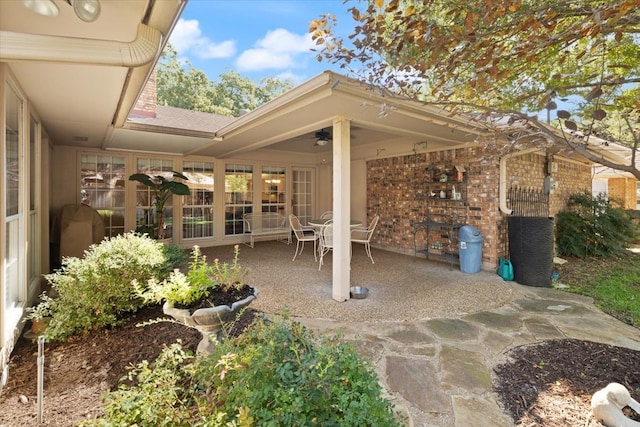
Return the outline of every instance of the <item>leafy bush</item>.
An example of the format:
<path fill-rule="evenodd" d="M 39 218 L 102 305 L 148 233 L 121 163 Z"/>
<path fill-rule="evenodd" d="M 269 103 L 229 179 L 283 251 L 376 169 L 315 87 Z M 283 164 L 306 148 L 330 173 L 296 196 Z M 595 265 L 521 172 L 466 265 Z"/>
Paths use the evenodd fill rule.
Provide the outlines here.
<path fill-rule="evenodd" d="M 52 318 L 46 331 L 47 340 L 61 340 L 72 335 L 89 331 L 95 328 L 118 324 L 123 313 L 137 311 L 145 302 L 136 294 L 134 282 L 146 283 L 151 277 L 166 275 L 166 259 L 162 244 L 146 236 L 129 233 L 109 239 L 103 240 L 100 244 L 92 245 L 83 258 L 68 257 L 63 259 L 61 270 L 45 276 L 52 287 L 54 298 L 48 302 Z"/>
<path fill-rule="evenodd" d="M 107 395 L 103 418 L 83 425 L 192 426 L 272 426 L 313 425 L 336 426 L 401 426 L 400 422 L 394 416 L 391 403 L 380 396 L 382 391 L 375 373 L 368 362 L 359 358 L 352 345 L 341 341 L 336 337 L 318 339 L 298 323 L 286 319 L 272 322 L 257 319 L 241 336 L 219 343 L 210 357 L 190 358 L 178 345 L 165 350 L 152 368 L 146 361 L 138 365 L 127 378 L 136 382 L 132 385 L 121 384 L 118 390 Z"/>
<path fill-rule="evenodd" d="M 593 256 L 606 257 L 623 253 L 636 235 L 637 231 L 625 210 L 611 206 L 603 193 L 593 197 L 588 193 L 579 193 L 571 196 L 569 200 L 569 209 L 558 213 L 556 225 L 556 243 L 559 256 L 575 256 L 583 258 Z"/>
<path fill-rule="evenodd" d="M 242 290 L 246 285 L 244 280 L 249 270 L 241 266 L 239 259 L 239 245 L 234 245 L 234 257 L 231 263 L 221 262 L 217 257 L 210 265 L 198 246 L 194 246 L 191 253 L 191 258 L 186 275 L 177 268 L 170 273 L 168 279 L 160 281 L 154 279 L 145 284 L 139 291 L 140 296 L 145 300 L 155 303 L 166 301 L 175 307 L 186 308 L 191 304 L 210 295 L 211 291 L 217 289 L 227 293 L 233 290 Z"/>
<path fill-rule="evenodd" d="M 187 252 L 179 246 L 174 244 L 169 244 L 165 243 L 162 247 L 165 259 L 165 263 L 161 270 L 163 274 L 159 277 L 164 277 L 168 276 L 170 272 L 176 268 L 180 268 L 184 266 L 188 258 Z"/>
<path fill-rule="evenodd" d="M 130 383 L 135 383 L 135 386 L 121 385 L 118 389 L 107 394 L 106 398 L 107 404 L 103 410 L 104 416 L 98 419 L 81 422 L 80 426 L 101 426 L 108 427 L 120 425 L 125 426 L 174 426 L 189 425 L 190 412 L 186 406 L 191 402 L 182 400 L 191 379 L 191 372 L 194 361 L 191 354 L 183 350 L 179 342 L 162 350 L 152 367 L 149 362 L 145 360 L 140 363 L 122 379 Z M 182 411 L 177 408 L 184 407 Z"/>

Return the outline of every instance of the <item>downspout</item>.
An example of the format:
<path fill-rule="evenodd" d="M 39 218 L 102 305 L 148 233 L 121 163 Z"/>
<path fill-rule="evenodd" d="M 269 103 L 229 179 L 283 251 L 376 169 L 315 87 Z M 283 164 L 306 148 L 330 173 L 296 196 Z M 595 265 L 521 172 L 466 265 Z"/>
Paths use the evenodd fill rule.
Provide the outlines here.
<path fill-rule="evenodd" d="M 507 199 L 506 195 L 507 191 L 507 178 L 506 165 L 508 160 L 515 157 L 535 152 L 540 150 L 536 148 L 531 148 L 526 150 L 509 153 L 501 157 L 499 167 L 500 167 L 499 200 L 499 207 L 500 211 L 507 215 L 511 215 L 513 211 L 507 207 Z"/>
<path fill-rule="evenodd" d="M 4 31 L 0 31 L 0 61 L 39 61 L 132 67 L 136 67 L 147 64 L 155 59 L 161 45 L 162 35 L 158 30 L 144 24 L 138 24 L 138 28 L 136 38 L 130 42 L 33 34 Z"/>

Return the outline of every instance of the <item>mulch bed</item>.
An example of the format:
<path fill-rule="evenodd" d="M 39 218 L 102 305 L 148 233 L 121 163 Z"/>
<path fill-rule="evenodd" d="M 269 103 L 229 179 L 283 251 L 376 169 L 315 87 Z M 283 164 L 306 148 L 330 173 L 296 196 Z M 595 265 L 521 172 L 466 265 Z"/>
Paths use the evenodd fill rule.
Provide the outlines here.
<path fill-rule="evenodd" d="M 591 417 L 590 406 L 591 395 L 611 382 L 622 383 L 638 401 L 640 397 L 640 351 L 580 340 L 564 339 L 548 341 L 537 344 L 524 346 L 513 349 L 506 354 L 506 360 L 495 367 L 494 390 L 505 410 L 519 426 L 568 426 L 593 427 L 602 425 Z M 640 421 L 640 416 L 627 406 L 626 411 L 627 416 L 636 421 Z"/>

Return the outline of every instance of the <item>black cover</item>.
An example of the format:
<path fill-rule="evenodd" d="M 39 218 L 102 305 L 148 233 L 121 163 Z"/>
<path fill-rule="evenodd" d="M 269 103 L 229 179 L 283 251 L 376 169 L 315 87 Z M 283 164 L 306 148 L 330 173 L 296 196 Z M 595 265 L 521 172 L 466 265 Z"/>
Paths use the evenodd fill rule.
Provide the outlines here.
<path fill-rule="evenodd" d="M 551 287 L 552 283 L 554 222 L 553 218 L 541 217 L 508 216 L 509 253 L 514 272 L 514 280 L 523 285 L 542 287 Z"/>

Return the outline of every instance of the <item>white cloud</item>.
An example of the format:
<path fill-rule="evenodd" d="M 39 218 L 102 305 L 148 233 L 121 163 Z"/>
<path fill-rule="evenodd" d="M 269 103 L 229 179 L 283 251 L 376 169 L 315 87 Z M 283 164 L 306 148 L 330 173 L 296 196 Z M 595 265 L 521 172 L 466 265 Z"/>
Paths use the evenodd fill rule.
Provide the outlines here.
<path fill-rule="evenodd" d="M 275 30 L 267 32 L 266 36 L 258 41 L 253 49 L 245 50 L 238 58 L 236 64 L 239 71 L 254 71 L 266 69 L 284 69 L 297 66 L 300 61 L 300 54 L 310 53 L 310 50 L 314 45 L 309 34 L 299 35 L 292 33 L 285 29 L 280 28 Z"/>
<path fill-rule="evenodd" d="M 291 80 L 294 84 L 298 85 L 306 81 L 310 78 L 308 75 L 304 74 L 295 74 L 290 71 L 286 71 L 279 73 L 274 77 L 281 80 Z"/>
<path fill-rule="evenodd" d="M 179 19 L 172 33 L 169 41 L 179 54 L 184 54 L 191 53 L 201 58 L 207 59 L 232 57 L 236 51 L 236 41 L 230 40 L 217 43 L 212 41 L 201 33 L 199 21 Z"/>

